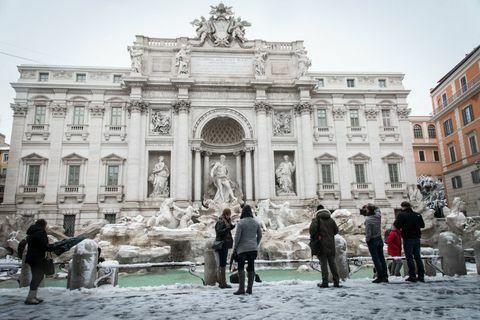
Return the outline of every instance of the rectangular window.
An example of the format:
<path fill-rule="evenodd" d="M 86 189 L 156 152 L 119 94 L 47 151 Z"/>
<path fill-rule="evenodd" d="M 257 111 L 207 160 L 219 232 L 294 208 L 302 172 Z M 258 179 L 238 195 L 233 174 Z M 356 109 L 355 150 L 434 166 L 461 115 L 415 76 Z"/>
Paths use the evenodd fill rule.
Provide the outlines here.
<path fill-rule="evenodd" d="M 454 178 L 453 176 L 451 180 L 452 182 L 452 187 L 455 189 L 461 188 L 462 187 L 462 183 L 461 178 L 460 176 L 454 176 Z"/>
<path fill-rule="evenodd" d="M 450 146 L 449 144 L 448 150 L 449 148 L 450 158 L 452 163 L 456 161 L 456 157 L 455 148 L 453 144 L 451 144 Z"/>
<path fill-rule="evenodd" d="M 34 124 L 45 124 L 46 116 L 46 106 L 42 105 L 38 105 L 35 107 L 35 111 Z"/>
<path fill-rule="evenodd" d="M 81 106 L 76 106 L 74 107 L 73 124 L 77 125 L 84 124 L 84 121 L 85 107 Z"/>
<path fill-rule="evenodd" d="M 445 107 L 447 106 L 448 102 L 446 93 L 445 93 L 443 94 L 442 95 L 442 106 Z"/>
<path fill-rule="evenodd" d="M 439 160 L 439 152 L 434 150 L 433 153 L 433 155 L 434 161 L 438 162 Z"/>
<path fill-rule="evenodd" d="M 9 153 L 7 152 L 8 153 L 4 153 L 3 156 L 3 162 L 8 162 L 9 157 Z"/>
<path fill-rule="evenodd" d="M 355 79 L 347 79 L 347 87 L 351 88 L 355 87 Z"/>
<path fill-rule="evenodd" d="M 355 164 L 355 170 L 356 182 L 359 183 L 366 183 L 365 170 L 365 165 L 363 164 Z"/>
<path fill-rule="evenodd" d="M 65 231 L 65 235 L 72 237 L 74 236 L 75 230 L 75 217 L 77 216 L 69 214 L 71 215 L 64 215 L 64 221 L 63 226 Z"/>
<path fill-rule="evenodd" d="M 331 165 L 329 164 L 323 164 L 321 165 L 322 173 L 322 183 L 331 183 L 333 182 L 332 175 Z"/>
<path fill-rule="evenodd" d="M 354 109 L 355 110 L 350 110 L 350 115 L 351 127 L 358 127 L 360 126 L 359 119 L 359 114 L 358 110 Z"/>
<path fill-rule="evenodd" d="M 77 73 L 76 76 L 76 82 L 86 82 L 86 74 L 84 73 Z"/>
<path fill-rule="evenodd" d="M 480 182 L 480 169 L 476 169 L 478 170 L 475 170 L 471 172 L 472 182 L 475 184 L 479 184 Z"/>
<path fill-rule="evenodd" d="M 327 121 L 327 117 L 326 110 L 324 109 L 319 109 L 317 110 L 318 118 L 318 127 L 324 128 L 328 126 Z"/>
<path fill-rule="evenodd" d="M 425 160 L 425 154 L 423 150 L 420 150 L 419 153 L 419 161 L 424 162 Z"/>
<path fill-rule="evenodd" d="M 118 165 L 109 165 L 107 168 L 107 185 L 112 186 L 116 186 L 118 185 L 119 167 Z"/>
<path fill-rule="evenodd" d="M 79 185 L 80 171 L 80 165 L 71 165 L 69 166 L 68 179 L 68 185 L 71 186 L 77 186 Z"/>
<path fill-rule="evenodd" d="M 471 134 L 473 135 L 468 136 L 468 139 L 470 147 L 471 154 L 476 154 L 478 151 L 476 135 L 475 134 Z"/>
<path fill-rule="evenodd" d="M 40 71 L 38 81 L 41 82 L 47 82 L 49 78 L 49 73 L 45 73 L 41 72 Z"/>
<path fill-rule="evenodd" d="M 467 80 L 465 76 L 460 79 L 461 91 L 462 93 L 466 92 L 468 88 L 467 85 Z"/>
<path fill-rule="evenodd" d="M 120 83 L 122 78 L 122 76 L 120 75 L 114 75 L 113 78 L 113 83 Z"/>
<path fill-rule="evenodd" d="M 391 127 L 391 123 L 390 110 L 386 109 L 384 109 L 382 110 L 382 114 L 383 126 L 386 127 Z"/>
<path fill-rule="evenodd" d="M 388 163 L 388 168 L 389 172 L 390 182 L 394 183 L 398 183 L 399 181 L 399 175 L 398 164 L 396 163 L 390 163 L 389 165 Z"/>
<path fill-rule="evenodd" d="M 320 88 L 323 88 L 324 86 L 324 79 L 322 78 L 317 78 L 316 81 L 317 81 L 315 89 L 316 87 L 316 89 Z"/>
<path fill-rule="evenodd" d="M 113 107 L 111 110 L 111 125 L 114 126 L 120 126 L 121 124 L 122 116 L 121 111 L 122 113 L 122 108 L 120 107 Z"/>
<path fill-rule="evenodd" d="M 2 173 L 1 171 L 2 175 L 6 175 L 7 173 L 7 168 L 2 168 Z"/>
<path fill-rule="evenodd" d="M 115 224 L 116 222 L 116 213 L 105 213 L 104 216 L 105 220 L 107 220 L 109 224 Z"/>
<path fill-rule="evenodd" d="M 472 122 L 474 118 L 473 114 L 473 110 L 471 105 L 468 106 L 462 110 L 462 112 L 463 124 L 466 125 L 471 122 Z"/>
<path fill-rule="evenodd" d="M 379 79 L 378 82 L 380 88 L 386 88 L 386 79 Z"/>
<path fill-rule="evenodd" d="M 38 186 L 39 182 L 40 166 L 41 165 L 29 165 L 28 168 L 28 178 L 27 185 L 30 186 Z"/>
<path fill-rule="evenodd" d="M 453 130 L 452 121 L 453 120 L 449 119 L 445 121 L 443 125 L 444 127 L 444 132 L 445 136 L 447 136 L 453 133 Z"/>

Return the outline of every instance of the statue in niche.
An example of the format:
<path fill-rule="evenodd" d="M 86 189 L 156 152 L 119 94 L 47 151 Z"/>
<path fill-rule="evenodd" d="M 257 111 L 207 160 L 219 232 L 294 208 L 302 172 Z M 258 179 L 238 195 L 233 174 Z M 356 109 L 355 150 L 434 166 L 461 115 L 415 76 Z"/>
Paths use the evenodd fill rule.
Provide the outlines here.
<path fill-rule="evenodd" d="M 267 58 L 267 53 L 266 48 L 267 47 L 263 46 L 262 47 L 258 49 L 255 53 L 253 65 L 254 65 L 255 77 L 264 77 L 266 73 L 265 70 L 265 66 Z"/>
<path fill-rule="evenodd" d="M 287 112 L 288 113 L 277 113 L 275 114 L 273 131 L 275 136 L 282 135 L 286 135 L 291 133 L 292 132 L 291 127 L 292 120 L 291 118 L 291 114 Z"/>
<path fill-rule="evenodd" d="M 311 65 L 312 64 L 311 60 L 307 55 L 307 51 L 303 48 L 301 49 L 297 49 L 295 52 L 298 58 L 298 77 L 302 77 L 306 76 L 308 69 Z"/>
<path fill-rule="evenodd" d="M 295 163 L 290 161 L 288 155 L 283 155 L 283 161 L 277 167 L 275 171 L 276 178 L 277 184 L 276 188 L 277 192 L 277 195 L 295 195 L 293 184 L 292 176 L 295 171 Z"/>
<path fill-rule="evenodd" d="M 128 46 L 128 50 L 130 54 L 131 58 L 131 69 L 132 73 L 136 73 L 141 74 L 142 64 L 142 60 L 143 50 L 144 49 L 133 46 Z"/>
<path fill-rule="evenodd" d="M 160 112 L 156 112 L 152 114 L 152 120 L 153 130 L 151 131 L 159 133 L 162 135 L 166 135 L 170 134 L 171 124 L 171 120 L 169 115 L 168 114 L 164 114 Z"/>
<path fill-rule="evenodd" d="M 216 188 L 217 188 L 216 193 L 213 200 L 218 203 L 228 203 L 238 201 L 234 195 L 232 185 L 233 185 L 229 177 L 229 173 L 227 165 L 225 163 L 226 155 L 220 155 L 220 160 L 216 162 L 212 167 L 210 174 Z"/>
<path fill-rule="evenodd" d="M 183 45 L 182 47 L 176 55 L 176 62 L 175 66 L 178 67 L 178 75 L 181 76 L 188 76 L 190 73 L 189 66 L 190 68 L 190 59 L 189 55 L 191 51 L 191 50 L 190 46 L 187 46 Z"/>
<path fill-rule="evenodd" d="M 158 161 L 155 165 L 150 175 L 148 180 L 152 183 L 153 187 L 153 191 L 150 195 L 150 197 L 157 197 L 168 196 L 169 192 L 168 179 L 170 174 L 169 169 L 167 165 L 164 161 L 164 157 L 159 155 Z"/>

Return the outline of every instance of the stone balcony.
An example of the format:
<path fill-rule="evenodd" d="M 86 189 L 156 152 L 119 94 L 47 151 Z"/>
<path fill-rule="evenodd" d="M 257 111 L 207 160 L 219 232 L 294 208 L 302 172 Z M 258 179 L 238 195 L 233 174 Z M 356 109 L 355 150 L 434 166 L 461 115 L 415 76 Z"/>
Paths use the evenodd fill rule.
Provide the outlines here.
<path fill-rule="evenodd" d="M 366 141 L 367 137 L 367 135 L 366 128 L 363 126 L 359 126 L 351 127 L 353 126 L 348 126 L 347 129 L 347 137 L 349 141 L 357 140 L 361 139 L 361 141 Z"/>
<path fill-rule="evenodd" d="M 67 198 L 75 198 L 78 203 L 84 202 L 83 201 L 85 197 L 85 189 L 84 185 L 60 185 L 60 190 L 58 194 L 58 201 L 62 203 L 65 202 L 66 197 Z"/>
<path fill-rule="evenodd" d="M 32 136 L 42 136 L 44 140 L 47 140 L 50 134 L 49 129 L 49 124 L 28 124 L 25 133 L 27 140 L 31 140 Z"/>
<path fill-rule="evenodd" d="M 116 136 L 120 137 L 121 141 L 125 141 L 127 135 L 126 130 L 126 125 L 106 125 L 105 127 L 104 136 L 106 141 L 109 141 L 112 136 Z"/>
<path fill-rule="evenodd" d="M 98 196 L 99 202 L 105 202 L 106 197 L 111 197 L 116 198 L 117 201 L 120 202 L 123 200 L 124 194 L 124 186 L 122 185 L 102 185 L 101 187 L 100 185 Z"/>
<path fill-rule="evenodd" d="M 386 127 L 382 126 L 380 127 L 379 128 L 379 134 L 381 141 L 385 141 L 387 139 L 392 138 L 396 141 L 399 141 L 400 137 L 400 135 L 399 130 L 397 126 L 392 126 Z"/>
<path fill-rule="evenodd" d="M 399 194 L 402 198 L 407 198 L 408 194 L 407 190 L 407 186 L 406 182 L 385 182 L 385 193 L 388 198 L 393 198 L 395 194 Z"/>
<path fill-rule="evenodd" d="M 45 186 L 34 185 L 36 186 L 30 186 L 20 185 L 19 189 L 16 195 L 16 204 L 20 204 L 24 203 L 25 199 L 32 199 L 37 203 L 42 203 L 44 199 L 45 195 L 44 190 Z"/>
<path fill-rule="evenodd" d="M 361 195 L 366 195 L 368 198 L 373 199 L 375 195 L 374 189 L 372 183 L 358 183 L 355 182 L 351 183 L 351 192 L 352 196 L 354 199 L 358 199 Z"/>
<path fill-rule="evenodd" d="M 331 197 L 335 199 L 339 199 L 340 195 L 340 192 L 338 183 L 318 183 L 317 186 L 317 193 L 318 197 L 322 200 L 326 198 L 327 197 Z"/>
<path fill-rule="evenodd" d="M 327 127 L 314 127 L 314 131 L 313 135 L 316 142 L 320 142 L 325 140 L 328 139 L 328 141 L 333 141 L 334 137 L 334 132 L 333 127 L 329 126 Z"/>
<path fill-rule="evenodd" d="M 71 140 L 72 136 L 80 136 L 85 142 L 88 136 L 88 125 L 84 124 L 69 124 L 65 133 L 66 138 L 69 142 Z"/>

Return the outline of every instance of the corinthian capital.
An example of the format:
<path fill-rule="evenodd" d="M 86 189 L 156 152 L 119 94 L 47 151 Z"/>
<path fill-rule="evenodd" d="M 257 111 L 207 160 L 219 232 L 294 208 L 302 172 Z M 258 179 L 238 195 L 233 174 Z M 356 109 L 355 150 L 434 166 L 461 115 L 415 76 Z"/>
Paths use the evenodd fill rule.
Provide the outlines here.
<path fill-rule="evenodd" d="M 55 117 L 65 117 L 67 109 L 66 105 L 62 104 L 52 104 L 50 108 L 51 108 L 52 116 Z"/>
<path fill-rule="evenodd" d="M 27 113 L 28 109 L 28 106 L 25 104 L 11 104 L 11 108 L 13 111 L 13 116 L 16 117 L 25 117 Z"/>
<path fill-rule="evenodd" d="M 105 107 L 102 105 L 92 105 L 89 107 L 90 115 L 93 117 L 103 117 L 105 111 Z"/>
<path fill-rule="evenodd" d="M 295 112 L 298 114 L 308 113 L 309 114 L 312 112 L 313 108 L 311 103 L 307 101 L 301 101 L 303 102 L 299 102 L 295 107 Z"/>
<path fill-rule="evenodd" d="M 409 108 L 398 108 L 397 111 L 397 113 L 399 120 L 408 120 L 408 117 L 411 111 L 411 109 Z"/>
<path fill-rule="evenodd" d="M 344 119 L 346 113 L 346 109 L 342 106 L 336 107 L 334 106 L 332 110 L 332 114 L 335 120 L 340 120 Z"/>
<path fill-rule="evenodd" d="M 188 100 L 181 99 L 173 103 L 172 106 L 175 112 L 177 113 L 184 112 L 188 113 L 190 110 L 191 106 L 191 102 Z"/>
<path fill-rule="evenodd" d="M 379 113 L 379 110 L 374 108 L 367 108 L 369 109 L 365 109 L 365 115 L 367 120 L 376 120 L 377 117 Z"/>
<path fill-rule="evenodd" d="M 144 113 L 148 111 L 148 106 L 149 106 L 148 102 L 146 102 L 142 100 L 130 100 L 130 101 L 127 106 L 127 111 L 128 109 L 129 114 L 137 112 L 142 113 Z"/>
<path fill-rule="evenodd" d="M 257 113 L 262 112 L 268 113 L 271 112 L 272 108 L 270 104 L 268 102 L 264 101 L 256 101 L 254 104 L 254 108 Z"/>

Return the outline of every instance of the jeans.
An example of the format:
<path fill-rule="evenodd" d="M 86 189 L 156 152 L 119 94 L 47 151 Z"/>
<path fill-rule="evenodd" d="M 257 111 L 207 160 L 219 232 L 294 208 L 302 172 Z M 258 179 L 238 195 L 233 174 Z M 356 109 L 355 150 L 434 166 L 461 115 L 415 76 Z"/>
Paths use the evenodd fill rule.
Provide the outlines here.
<path fill-rule="evenodd" d="M 409 276 L 415 279 L 416 275 L 416 268 L 417 270 L 419 279 L 424 279 L 425 271 L 422 259 L 420 253 L 420 239 L 403 239 L 404 250 L 406 258 L 409 271 Z M 415 265 L 416 262 L 416 267 Z"/>
<path fill-rule="evenodd" d="M 393 257 L 393 259 L 389 267 L 390 269 L 390 275 L 393 276 L 401 276 L 401 275 L 400 271 L 403 265 L 401 257 Z"/>
<path fill-rule="evenodd" d="M 329 255 L 330 256 L 324 255 L 319 255 L 319 259 L 321 264 L 322 282 L 324 284 L 328 283 L 328 267 L 330 267 L 330 270 L 332 274 L 334 284 L 338 284 L 339 282 L 339 277 L 336 265 L 335 256 Z"/>
<path fill-rule="evenodd" d="M 257 256 L 257 251 L 248 251 L 250 252 L 245 252 L 238 254 L 237 258 L 238 266 L 238 271 L 244 271 L 245 262 L 246 260 L 248 264 L 247 268 L 247 272 L 254 272 L 255 270 L 254 262 Z"/>
<path fill-rule="evenodd" d="M 41 263 L 36 263 L 30 265 L 32 276 L 32 278 L 30 284 L 30 290 L 37 290 L 40 284 L 44 277 L 44 265 Z"/>
<path fill-rule="evenodd" d="M 368 248 L 370 253 L 377 273 L 377 277 L 381 279 L 388 279 L 388 271 L 383 251 L 383 241 L 381 237 L 371 239 L 367 242 Z"/>
<path fill-rule="evenodd" d="M 228 249 L 228 247 L 224 245 L 220 250 L 215 250 L 215 255 L 217 266 L 222 267 L 220 268 L 226 267 L 227 263 Z"/>

